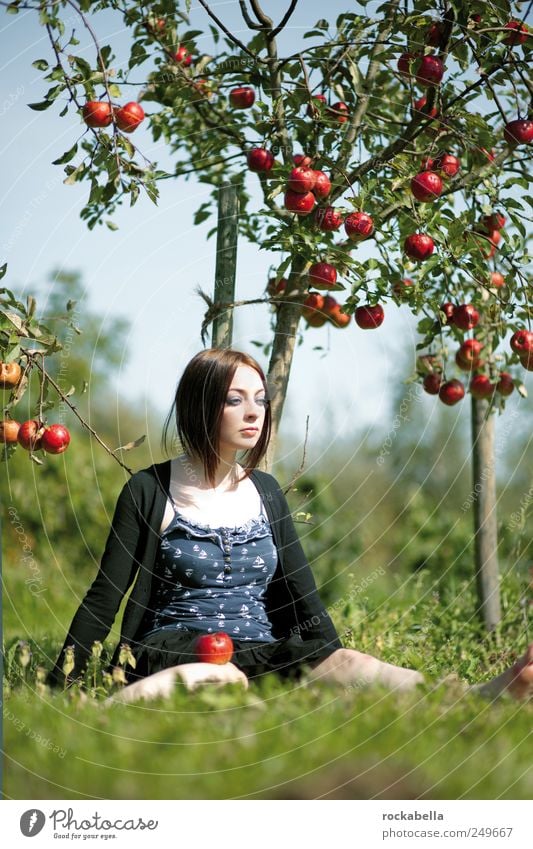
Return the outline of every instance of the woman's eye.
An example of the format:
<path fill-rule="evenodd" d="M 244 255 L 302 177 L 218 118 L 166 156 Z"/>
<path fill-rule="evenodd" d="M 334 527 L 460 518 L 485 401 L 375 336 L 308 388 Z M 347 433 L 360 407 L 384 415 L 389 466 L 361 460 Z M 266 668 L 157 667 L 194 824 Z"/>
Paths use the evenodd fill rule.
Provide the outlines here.
<path fill-rule="evenodd" d="M 258 400 L 257 398 L 257 403 L 262 405 L 266 407 L 269 403 L 269 400 L 266 398 L 259 398 Z"/>
<path fill-rule="evenodd" d="M 226 402 L 226 403 L 230 405 L 235 406 L 239 403 L 241 399 L 238 397 L 234 397 L 236 398 L 228 398 Z"/>

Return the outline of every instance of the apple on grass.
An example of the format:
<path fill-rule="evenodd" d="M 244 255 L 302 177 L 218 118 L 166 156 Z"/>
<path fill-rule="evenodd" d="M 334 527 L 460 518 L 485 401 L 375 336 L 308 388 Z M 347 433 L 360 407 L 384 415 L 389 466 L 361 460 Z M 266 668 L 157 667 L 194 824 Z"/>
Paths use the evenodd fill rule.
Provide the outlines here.
<path fill-rule="evenodd" d="M 196 639 L 194 646 L 195 653 L 199 662 L 219 664 L 224 664 L 230 662 L 234 649 L 233 642 L 230 636 L 223 632 L 217 632 L 212 634 L 203 634 Z"/>

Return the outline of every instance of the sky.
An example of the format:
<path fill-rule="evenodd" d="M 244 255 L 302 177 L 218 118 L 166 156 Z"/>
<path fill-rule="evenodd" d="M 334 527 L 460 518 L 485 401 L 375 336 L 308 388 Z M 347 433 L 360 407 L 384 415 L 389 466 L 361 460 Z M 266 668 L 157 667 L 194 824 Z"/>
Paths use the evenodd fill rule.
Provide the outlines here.
<path fill-rule="evenodd" d="M 209 187 L 194 181 L 162 181 L 157 207 L 142 195 L 135 207 L 121 209 L 113 219 L 119 228 L 115 233 L 103 226 L 89 231 L 79 215 L 89 192 L 86 184 L 65 187 L 63 167 L 50 164 L 84 134 L 85 127 L 74 111 L 59 119 L 60 105 L 41 113 L 30 110 L 26 104 L 42 100 L 48 86 L 31 64 L 37 58 L 51 58 L 49 43 L 33 12 L 11 17 L 0 11 L 1 68 L 0 81 L 0 113 L 4 130 L 1 143 L 2 197 L 0 208 L 0 257 L 9 264 L 5 285 L 25 295 L 41 290 L 51 269 L 80 270 L 86 289 L 86 306 L 102 316 L 102 333 L 111 319 L 120 315 L 131 322 L 123 364 L 110 378 L 110 384 L 132 404 L 144 406 L 164 416 L 170 406 L 179 374 L 192 355 L 202 348 L 200 330 L 205 303 L 193 292 L 198 285 L 211 293 L 214 279 L 216 238 L 205 239 L 213 219 L 195 228 L 192 213 L 209 197 Z M 406 306 L 399 308 L 388 301 L 384 323 L 378 330 L 362 331 L 353 322 L 345 329 L 309 329 L 295 353 L 281 434 L 290 443 L 301 444 L 309 415 L 309 450 L 320 450 L 324 443 L 367 430 L 387 431 L 396 413 L 390 401 L 411 371 L 417 339 L 416 321 Z M 260 297 L 275 257 L 241 240 L 239 244 L 236 299 Z M 268 361 L 250 340 L 270 340 L 269 307 L 258 305 L 236 310 L 233 345 L 254 354 L 266 369 Z M 115 15 L 108 13 L 92 18 L 99 41 L 112 44 L 120 62 L 128 56 L 128 35 Z M 305 31 L 323 14 L 323 3 L 307 0 L 297 10 L 284 37 L 291 52 Z M 170 168 L 172 163 L 162 142 L 154 143 L 144 124 L 135 133 L 134 141 L 146 157 Z M 213 2 L 212 7 L 234 33 L 244 32 L 237 3 Z M 422 406 L 428 421 L 444 413 L 440 401 L 427 397 Z M 206 26 L 206 12 L 193 1 L 191 9 L 191 26 L 200 29 Z M 327 11 L 330 22 L 346 7 L 346 2 L 330 0 Z M 264 4 L 275 19 L 284 13 L 286 2 Z M 82 43 L 76 52 L 94 62 L 91 48 L 81 32 Z M 458 415 L 467 416 L 470 405 L 464 404 Z M 248 184 L 253 191 L 255 175 L 249 175 Z M 45 310 L 45 299 L 39 299 L 39 311 Z M 211 48 L 199 41 L 199 50 Z M 364 247 L 357 254 L 365 257 Z"/>

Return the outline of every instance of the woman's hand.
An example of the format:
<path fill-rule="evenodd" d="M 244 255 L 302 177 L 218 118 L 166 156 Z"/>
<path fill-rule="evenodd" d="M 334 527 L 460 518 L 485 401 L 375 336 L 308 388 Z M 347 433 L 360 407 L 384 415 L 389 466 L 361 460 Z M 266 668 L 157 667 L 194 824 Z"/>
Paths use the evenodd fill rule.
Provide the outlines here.
<path fill-rule="evenodd" d="M 232 683 L 238 683 L 248 689 L 248 680 L 245 674 L 233 664 L 188 663 L 175 666 L 162 670 L 125 687 L 122 691 L 108 698 L 104 703 L 105 707 L 117 702 L 126 703 L 141 699 L 148 700 L 162 696 L 167 697 L 171 695 L 175 688 L 177 682 L 183 684 L 188 691 L 193 691 L 203 684 L 213 684 L 222 685 Z"/>

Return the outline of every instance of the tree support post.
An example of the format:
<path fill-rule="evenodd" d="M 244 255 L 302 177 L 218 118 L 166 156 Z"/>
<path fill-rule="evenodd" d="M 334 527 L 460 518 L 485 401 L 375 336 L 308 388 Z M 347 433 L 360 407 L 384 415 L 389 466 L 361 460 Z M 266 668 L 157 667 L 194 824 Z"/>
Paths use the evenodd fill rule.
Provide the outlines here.
<path fill-rule="evenodd" d="M 239 203 L 236 185 L 227 183 L 221 186 L 219 193 L 217 233 L 217 246 L 214 295 L 214 304 L 224 303 L 234 304 L 237 252 Z M 233 307 L 229 307 L 214 318 L 212 333 L 212 347 L 231 347 L 233 326 Z"/>
<path fill-rule="evenodd" d="M 489 413 L 489 401 L 472 398 L 473 487 L 474 499 L 474 527 L 475 561 L 478 603 L 478 610 L 488 631 L 492 631 L 500 621 L 501 615 L 498 555 L 496 497 L 496 483 L 494 445 L 495 417 L 494 413 Z"/>

